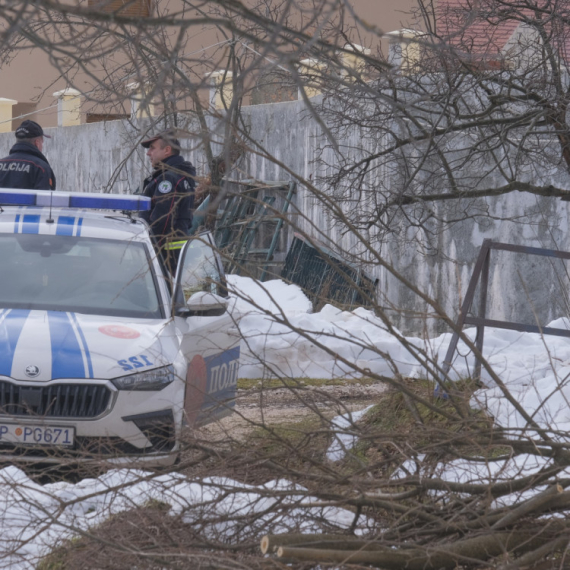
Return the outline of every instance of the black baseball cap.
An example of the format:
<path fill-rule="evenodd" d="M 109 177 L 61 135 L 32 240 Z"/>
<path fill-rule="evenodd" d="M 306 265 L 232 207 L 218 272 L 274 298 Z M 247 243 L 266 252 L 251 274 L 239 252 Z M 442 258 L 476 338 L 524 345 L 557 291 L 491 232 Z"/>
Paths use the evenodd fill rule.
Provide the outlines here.
<path fill-rule="evenodd" d="M 179 140 L 176 137 L 176 133 L 172 128 L 167 130 L 163 131 L 152 137 L 141 142 L 141 146 L 145 148 L 149 148 L 152 143 L 157 140 L 161 139 L 167 144 L 171 146 L 175 149 L 179 151 L 181 148 Z"/>
<path fill-rule="evenodd" d="M 51 138 L 51 136 L 45 134 L 41 126 L 37 122 L 30 120 L 24 120 L 21 124 L 15 131 L 15 135 L 17 139 L 35 138 L 41 136 Z"/>

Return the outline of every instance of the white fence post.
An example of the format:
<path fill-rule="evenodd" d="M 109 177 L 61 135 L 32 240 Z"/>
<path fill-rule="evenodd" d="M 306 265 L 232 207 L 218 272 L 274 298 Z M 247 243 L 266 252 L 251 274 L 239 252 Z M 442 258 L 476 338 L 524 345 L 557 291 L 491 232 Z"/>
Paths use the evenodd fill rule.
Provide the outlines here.
<path fill-rule="evenodd" d="M 12 131 L 13 106 L 19 102 L 12 99 L 4 98 L 0 98 L 0 133 L 3 133 Z"/>
<path fill-rule="evenodd" d="M 63 127 L 79 125 L 81 124 L 81 117 L 80 113 L 81 107 L 81 94 L 78 90 L 71 88 L 66 88 L 66 89 L 58 91 L 52 94 L 58 99 L 58 126 Z"/>
<path fill-rule="evenodd" d="M 152 119 L 155 114 L 155 110 L 153 102 L 148 99 L 148 92 L 143 85 L 138 82 L 134 82 L 127 85 L 127 89 L 130 93 L 131 109 L 131 120 L 142 119 Z"/>
<path fill-rule="evenodd" d="M 229 107 L 233 98 L 233 85 L 232 81 L 233 75 L 232 71 L 220 70 L 206 74 L 206 76 L 210 82 L 210 93 L 209 97 L 210 101 L 210 106 L 216 109 L 224 109 Z"/>

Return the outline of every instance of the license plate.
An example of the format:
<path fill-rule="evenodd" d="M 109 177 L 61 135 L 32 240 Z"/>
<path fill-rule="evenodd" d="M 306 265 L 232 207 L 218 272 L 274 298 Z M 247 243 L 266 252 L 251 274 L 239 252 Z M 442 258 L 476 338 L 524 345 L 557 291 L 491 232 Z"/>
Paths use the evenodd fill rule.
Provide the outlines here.
<path fill-rule="evenodd" d="M 73 427 L 41 426 L 14 424 L 8 424 L 0 423 L 0 442 L 15 443 L 25 445 L 68 447 L 74 445 L 74 439 L 75 431 Z"/>

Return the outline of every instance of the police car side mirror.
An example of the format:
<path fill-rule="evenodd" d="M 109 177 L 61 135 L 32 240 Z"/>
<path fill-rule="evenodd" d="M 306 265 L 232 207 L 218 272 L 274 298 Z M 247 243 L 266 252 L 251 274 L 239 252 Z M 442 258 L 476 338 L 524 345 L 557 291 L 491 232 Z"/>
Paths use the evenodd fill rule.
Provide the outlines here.
<path fill-rule="evenodd" d="M 191 295 L 186 302 L 186 306 L 181 311 L 187 316 L 220 316 L 226 312 L 228 305 L 228 300 L 225 298 L 213 293 L 205 291 L 198 291 Z"/>

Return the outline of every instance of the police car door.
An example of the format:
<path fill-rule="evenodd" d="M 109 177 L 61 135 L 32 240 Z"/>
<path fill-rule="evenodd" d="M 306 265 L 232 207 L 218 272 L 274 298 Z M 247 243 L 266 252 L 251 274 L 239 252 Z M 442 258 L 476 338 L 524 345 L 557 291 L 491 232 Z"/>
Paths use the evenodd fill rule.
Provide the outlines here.
<path fill-rule="evenodd" d="M 181 349 L 187 360 L 185 407 L 188 423 L 192 425 L 203 425 L 230 413 L 235 404 L 240 348 L 235 326 L 227 309 L 228 303 L 224 271 L 211 234 L 203 233 L 189 240 L 182 248 L 176 273 L 174 293 L 175 313 L 186 321 Z"/>

